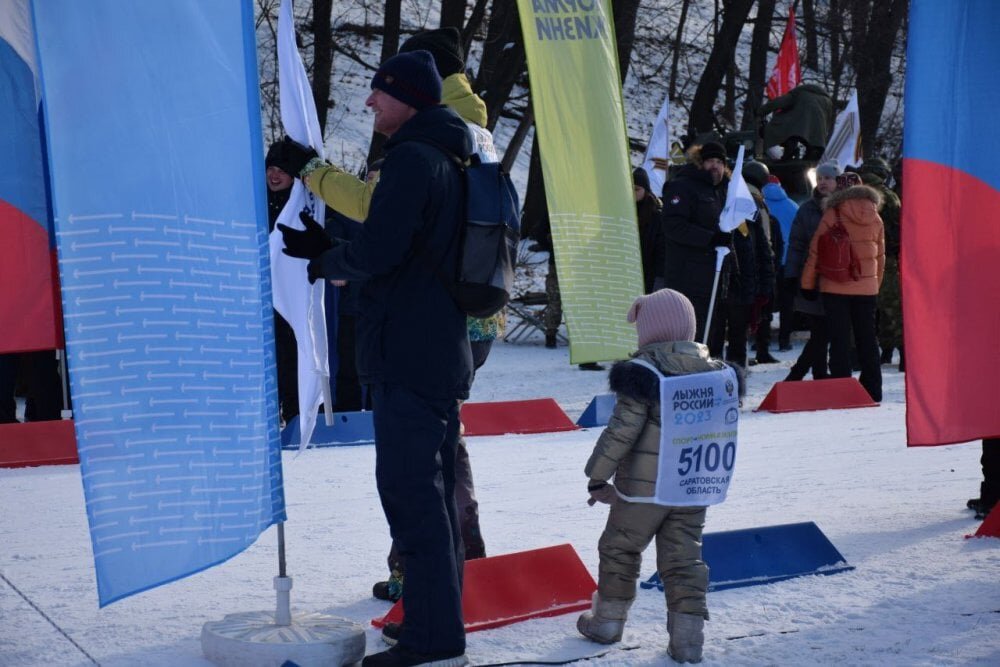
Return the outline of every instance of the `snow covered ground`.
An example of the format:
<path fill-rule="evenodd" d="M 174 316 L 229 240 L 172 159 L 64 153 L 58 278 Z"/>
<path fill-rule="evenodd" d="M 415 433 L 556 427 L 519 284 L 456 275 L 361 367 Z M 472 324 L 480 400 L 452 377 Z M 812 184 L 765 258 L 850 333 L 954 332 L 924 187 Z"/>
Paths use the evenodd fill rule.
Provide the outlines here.
<path fill-rule="evenodd" d="M 736 472 L 727 502 L 709 510 L 707 532 L 814 520 L 856 570 L 709 594 L 712 621 L 706 626 L 705 665 L 1000 665 L 1000 539 L 962 539 L 978 527 L 964 501 L 979 489 L 979 445 L 906 449 L 902 374 L 885 366 L 885 402 L 878 408 L 778 415 L 752 412 L 802 348 L 799 340 L 792 352 L 776 353 L 783 364 L 751 368 L 742 419 Z M 198 637 L 203 623 L 237 611 L 273 609 L 272 577 L 277 573 L 276 532 L 272 527 L 253 547 L 219 567 L 98 609 L 78 465 L 0 471 L 0 574 L 9 581 L 0 581 L 0 665 L 85 665 L 91 661 L 10 586 L 15 586 L 101 665 L 204 666 Z M 389 608 L 370 596 L 371 584 L 383 577 L 389 539 L 373 482 L 374 447 L 360 446 L 284 454 L 289 574 L 294 577 L 293 611 L 324 611 L 365 624 Z M 583 467 L 600 429 L 555 434 L 472 438 L 470 446 L 488 552 L 498 554 L 570 542 L 596 577 L 597 545 L 607 509 L 587 506 Z M 606 391 L 606 374 L 582 371 L 568 364 L 568 349 L 545 350 L 537 337 L 522 344 L 499 344 L 478 377 L 471 400 L 484 401 L 552 396 L 574 420 L 594 395 Z M 529 657 L 573 657 L 599 648 L 577 636 L 574 613 L 468 635 L 468 652 L 475 665 Z M 587 665 L 668 665 L 663 595 L 639 591 L 622 644 L 634 650 L 615 650 Z M 368 652 L 383 648 L 376 632 L 368 630 Z M 648 551 L 643 576 L 653 573 L 653 553 Z"/>

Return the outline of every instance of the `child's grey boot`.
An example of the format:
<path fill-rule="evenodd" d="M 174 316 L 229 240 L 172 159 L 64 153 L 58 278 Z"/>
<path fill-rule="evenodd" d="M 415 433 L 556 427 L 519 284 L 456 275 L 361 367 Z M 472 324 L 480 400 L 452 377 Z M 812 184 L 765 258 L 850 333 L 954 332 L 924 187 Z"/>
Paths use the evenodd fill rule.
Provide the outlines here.
<path fill-rule="evenodd" d="M 700 615 L 672 612 L 668 611 L 667 627 L 669 636 L 668 653 L 673 660 L 679 663 L 701 663 L 703 652 L 704 634 L 703 630 L 705 619 Z"/>
<path fill-rule="evenodd" d="M 580 633 L 593 641 L 604 644 L 611 644 L 621 640 L 626 619 L 633 600 L 615 599 L 602 598 L 599 593 L 595 592 L 592 599 L 592 609 L 580 615 L 577 622 L 577 627 Z"/>

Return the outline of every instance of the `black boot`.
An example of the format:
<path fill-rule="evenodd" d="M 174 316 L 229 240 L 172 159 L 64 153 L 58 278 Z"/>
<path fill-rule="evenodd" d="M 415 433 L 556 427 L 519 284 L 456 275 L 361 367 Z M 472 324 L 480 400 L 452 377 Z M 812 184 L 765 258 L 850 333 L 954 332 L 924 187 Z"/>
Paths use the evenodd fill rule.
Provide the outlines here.
<path fill-rule="evenodd" d="M 893 355 L 893 346 L 889 346 L 882 348 L 880 359 L 880 364 L 882 365 L 891 364 Z"/>
<path fill-rule="evenodd" d="M 758 352 L 755 359 L 758 364 L 766 364 L 777 363 L 780 361 L 774 357 L 765 349 L 763 352 Z"/>
<path fill-rule="evenodd" d="M 593 371 L 600 371 L 604 370 L 604 367 L 598 363 L 594 362 L 588 362 L 586 363 L 577 364 L 580 370 Z"/>
<path fill-rule="evenodd" d="M 545 333 L 545 347 L 549 349 L 553 349 L 557 347 L 557 341 L 556 334 L 552 333 Z"/>
<path fill-rule="evenodd" d="M 469 664 L 464 652 L 457 652 L 434 654 L 417 654 L 395 645 L 386 651 L 366 656 L 361 663 L 363 667 L 411 667 L 419 665 L 432 665 L 440 667 L 462 667 Z"/>
<path fill-rule="evenodd" d="M 401 598 L 403 587 L 403 574 L 397 570 L 393 570 L 388 580 L 379 582 L 373 585 L 372 595 L 378 599 L 395 603 Z"/>

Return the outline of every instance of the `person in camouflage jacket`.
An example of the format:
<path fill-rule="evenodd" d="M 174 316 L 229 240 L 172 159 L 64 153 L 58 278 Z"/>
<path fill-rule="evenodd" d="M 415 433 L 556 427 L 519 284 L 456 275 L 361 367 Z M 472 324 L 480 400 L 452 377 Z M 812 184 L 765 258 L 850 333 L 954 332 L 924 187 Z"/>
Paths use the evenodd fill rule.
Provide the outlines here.
<path fill-rule="evenodd" d="M 891 363 L 893 350 L 898 349 L 900 353 L 900 371 L 904 368 L 903 353 L 903 327 L 899 263 L 900 249 L 900 225 L 901 203 L 899 197 L 887 186 L 886 182 L 891 174 L 888 164 L 882 158 L 870 158 L 860 167 L 859 172 L 863 182 L 879 191 L 883 198 L 883 203 L 880 212 L 885 227 L 885 248 L 886 260 L 884 278 L 879 292 L 877 317 L 879 345 L 881 350 L 881 364 Z"/>

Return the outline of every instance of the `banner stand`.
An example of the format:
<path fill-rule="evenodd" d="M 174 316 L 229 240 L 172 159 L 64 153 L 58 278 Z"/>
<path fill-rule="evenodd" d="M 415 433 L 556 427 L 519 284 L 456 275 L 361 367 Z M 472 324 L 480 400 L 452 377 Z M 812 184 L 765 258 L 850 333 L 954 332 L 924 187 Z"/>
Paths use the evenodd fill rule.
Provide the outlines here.
<path fill-rule="evenodd" d="M 293 615 L 290 610 L 290 594 L 293 579 L 287 576 L 284 543 L 284 524 L 280 521 L 277 525 L 278 541 L 279 574 L 272 580 L 278 601 L 275 611 L 242 612 L 226 615 L 222 621 L 206 622 L 202 628 L 201 639 L 203 655 L 216 665 L 262 667 L 289 662 L 300 665 L 348 665 L 360 662 L 365 655 L 366 641 L 364 630 L 360 625 L 350 620 L 321 613 L 301 612 Z"/>

